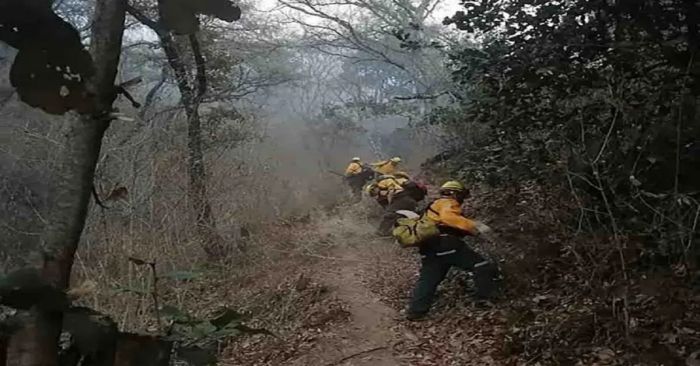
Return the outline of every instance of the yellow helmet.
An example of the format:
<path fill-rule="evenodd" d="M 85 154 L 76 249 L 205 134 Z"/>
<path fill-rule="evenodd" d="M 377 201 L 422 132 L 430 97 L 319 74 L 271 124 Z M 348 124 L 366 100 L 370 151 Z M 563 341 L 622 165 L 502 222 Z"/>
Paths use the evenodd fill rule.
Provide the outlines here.
<path fill-rule="evenodd" d="M 394 163 L 398 163 L 401 162 L 401 158 L 399 157 L 394 157 L 389 160 Z"/>
<path fill-rule="evenodd" d="M 461 192 L 466 190 L 465 186 L 464 186 L 461 182 L 457 181 L 452 180 L 454 181 L 448 181 L 443 184 L 440 188 L 440 191 L 456 191 Z"/>
<path fill-rule="evenodd" d="M 361 161 L 360 157 L 353 157 L 352 160 L 353 162 L 357 162 Z"/>
<path fill-rule="evenodd" d="M 400 178 L 410 179 L 410 178 L 409 174 L 403 171 L 398 171 L 400 172 L 396 172 L 392 173 L 397 177 Z"/>

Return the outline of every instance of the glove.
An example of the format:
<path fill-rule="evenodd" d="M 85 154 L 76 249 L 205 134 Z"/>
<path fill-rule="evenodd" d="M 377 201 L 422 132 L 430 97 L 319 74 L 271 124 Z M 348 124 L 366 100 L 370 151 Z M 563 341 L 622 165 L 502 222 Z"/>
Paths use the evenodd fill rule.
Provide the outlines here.
<path fill-rule="evenodd" d="M 481 234 L 487 234 L 491 232 L 492 230 L 490 227 L 485 224 L 481 222 L 477 221 L 476 224 L 476 228 L 479 232 Z"/>

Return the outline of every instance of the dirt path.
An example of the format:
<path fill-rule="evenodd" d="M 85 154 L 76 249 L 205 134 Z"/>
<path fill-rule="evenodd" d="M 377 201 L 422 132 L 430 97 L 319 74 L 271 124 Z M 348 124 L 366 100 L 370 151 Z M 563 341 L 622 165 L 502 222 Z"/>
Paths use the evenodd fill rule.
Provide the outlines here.
<path fill-rule="evenodd" d="M 499 359 L 503 340 L 504 318 L 498 308 L 478 309 L 473 306 L 463 282 L 456 273 L 444 282 L 430 316 L 425 322 L 408 322 L 397 312 L 405 306 L 414 283 L 418 266 L 417 255 L 412 251 L 400 248 L 390 240 L 377 238 L 373 233 L 376 227 L 376 219 L 369 218 L 361 210 L 327 217 L 315 226 L 315 233 L 329 248 L 327 260 L 321 261 L 315 279 L 329 288 L 330 293 L 343 303 L 349 314 L 348 321 L 324 332 L 316 340 L 314 347 L 295 359 L 289 365 L 378 365 L 438 365 L 483 366 L 509 364 Z"/>
<path fill-rule="evenodd" d="M 377 220 L 368 217 L 361 208 L 321 217 L 301 230 L 294 245 L 295 251 L 311 259 L 302 274 L 299 268 L 280 268 L 280 274 L 287 274 L 287 278 L 278 280 L 275 286 L 278 301 L 285 298 L 284 312 L 272 318 L 281 323 L 266 326 L 285 335 L 281 339 L 256 338 L 256 343 L 242 344 L 237 350 L 233 350 L 229 365 L 391 366 L 398 365 L 440 366 L 445 365 L 476 366 L 504 365 L 509 363 L 498 360 L 503 341 L 504 318 L 497 309 L 475 309 L 465 292 L 465 286 L 457 275 L 449 278 L 441 288 L 439 297 L 429 318 L 423 322 L 406 322 L 398 312 L 405 306 L 415 281 L 418 268 L 417 256 L 411 251 L 399 248 L 389 240 L 373 236 Z M 306 278 L 311 285 L 309 290 L 300 290 L 296 278 Z M 274 315 L 278 305 L 273 302 L 269 306 Z"/>
<path fill-rule="evenodd" d="M 362 249 L 354 245 L 347 247 L 339 247 L 334 250 L 332 259 L 327 267 L 318 274 L 318 280 L 325 284 L 347 307 L 349 313 L 349 323 L 338 329 L 328 332 L 319 340 L 316 348 L 307 354 L 295 360 L 291 365 L 366 365 L 389 366 L 402 364 L 393 355 L 392 349 L 398 338 L 395 332 L 397 325 L 397 315 L 395 311 L 383 303 L 364 283 L 366 257 L 360 254 Z"/>

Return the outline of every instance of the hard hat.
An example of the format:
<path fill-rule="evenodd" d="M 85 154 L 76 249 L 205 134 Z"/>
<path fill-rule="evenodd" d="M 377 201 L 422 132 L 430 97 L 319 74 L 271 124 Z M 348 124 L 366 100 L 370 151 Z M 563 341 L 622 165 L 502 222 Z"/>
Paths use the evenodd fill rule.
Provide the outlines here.
<path fill-rule="evenodd" d="M 401 158 L 399 157 L 394 157 L 389 160 L 392 162 L 397 163 L 401 162 Z"/>
<path fill-rule="evenodd" d="M 353 156 L 352 161 L 361 161 L 360 157 L 354 157 Z"/>
<path fill-rule="evenodd" d="M 464 185 L 458 181 L 447 181 L 449 182 L 445 182 L 440 188 L 440 191 L 465 191 L 465 188 L 466 189 Z"/>
<path fill-rule="evenodd" d="M 410 179 L 410 178 L 409 174 L 403 171 L 398 171 L 400 172 L 394 172 L 394 176 L 403 178 Z"/>

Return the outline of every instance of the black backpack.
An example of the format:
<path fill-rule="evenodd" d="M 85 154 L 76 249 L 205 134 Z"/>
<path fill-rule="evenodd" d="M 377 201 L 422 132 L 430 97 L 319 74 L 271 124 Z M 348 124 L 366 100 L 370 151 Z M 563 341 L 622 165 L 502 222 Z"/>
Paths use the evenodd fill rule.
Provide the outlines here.
<path fill-rule="evenodd" d="M 418 202 L 422 201 L 427 195 L 427 189 L 413 181 L 407 181 L 403 186 L 406 193 L 412 198 Z"/>
<path fill-rule="evenodd" d="M 376 174 L 372 168 L 366 164 L 362 164 L 362 172 L 358 174 L 358 177 L 361 177 L 364 182 L 367 182 L 374 179 Z"/>

